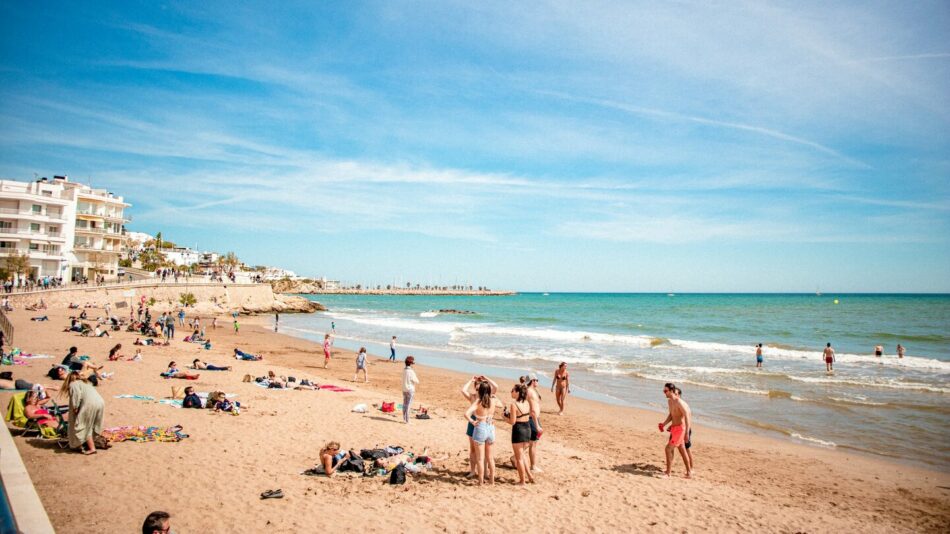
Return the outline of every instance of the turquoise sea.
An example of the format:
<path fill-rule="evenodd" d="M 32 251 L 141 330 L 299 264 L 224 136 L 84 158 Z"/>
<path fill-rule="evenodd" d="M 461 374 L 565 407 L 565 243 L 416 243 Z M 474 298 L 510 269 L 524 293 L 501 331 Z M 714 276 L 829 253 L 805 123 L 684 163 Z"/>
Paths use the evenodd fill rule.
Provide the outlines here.
<path fill-rule="evenodd" d="M 579 395 L 658 410 L 665 406 L 661 384 L 674 381 L 703 423 L 776 435 L 817 446 L 849 449 L 948 468 L 950 459 L 950 295 L 795 294 L 621 294 L 532 293 L 501 297 L 458 297 L 319 295 L 309 297 L 326 305 L 328 312 L 282 318 L 282 328 L 290 334 L 319 339 L 336 322 L 336 346 L 354 348 L 364 344 L 373 354 L 387 354 L 390 336 L 398 336 L 400 358 L 412 352 L 420 362 L 469 371 L 489 367 L 496 375 L 512 377 L 530 371 L 542 374 L 549 381 L 558 362 L 567 362 Z M 838 354 L 834 374 L 826 373 L 820 350 L 830 341 Z M 754 344 L 764 343 L 765 368 L 755 368 Z M 476 312 L 472 316 L 438 313 L 441 308 Z M 906 347 L 906 356 L 899 360 L 895 353 L 898 342 Z M 884 357 L 875 357 L 872 349 L 883 344 Z"/>

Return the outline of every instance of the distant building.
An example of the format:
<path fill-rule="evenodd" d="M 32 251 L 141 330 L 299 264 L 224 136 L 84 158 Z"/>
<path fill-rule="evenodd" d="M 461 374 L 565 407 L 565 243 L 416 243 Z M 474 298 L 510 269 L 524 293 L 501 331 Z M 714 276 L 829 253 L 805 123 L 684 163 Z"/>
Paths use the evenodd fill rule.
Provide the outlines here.
<path fill-rule="evenodd" d="M 204 255 L 205 254 L 186 247 L 175 247 L 173 248 L 163 248 L 161 251 L 167 261 L 171 262 L 178 266 L 188 266 L 201 263 Z"/>
<path fill-rule="evenodd" d="M 62 277 L 64 281 L 79 280 L 85 277 L 92 278 L 96 275 L 116 276 L 118 261 L 126 244 L 125 225 L 129 220 L 123 211 L 131 205 L 108 191 L 69 181 L 67 176 L 57 176 L 51 180 L 44 178 L 31 182 L 0 180 L 0 260 L 16 252 L 29 256 L 29 268 L 21 276 L 34 279 L 45 277 Z"/>

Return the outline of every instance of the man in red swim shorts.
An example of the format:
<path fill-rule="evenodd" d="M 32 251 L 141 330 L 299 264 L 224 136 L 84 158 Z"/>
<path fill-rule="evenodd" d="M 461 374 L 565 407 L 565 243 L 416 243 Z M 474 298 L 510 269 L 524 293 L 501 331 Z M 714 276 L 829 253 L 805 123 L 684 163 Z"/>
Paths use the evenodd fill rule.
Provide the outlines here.
<path fill-rule="evenodd" d="M 691 424 L 690 410 L 686 409 L 679 397 L 676 386 L 668 382 L 664 387 L 663 392 L 668 401 L 669 414 L 665 420 L 657 426 L 662 433 L 667 423 L 673 423 L 670 428 L 671 436 L 665 448 L 666 464 L 665 476 L 670 477 L 674 451 L 678 449 L 683 460 L 686 468 L 686 478 L 690 478 L 692 474 L 691 464 L 686 451 L 685 442 L 690 430 Z"/>

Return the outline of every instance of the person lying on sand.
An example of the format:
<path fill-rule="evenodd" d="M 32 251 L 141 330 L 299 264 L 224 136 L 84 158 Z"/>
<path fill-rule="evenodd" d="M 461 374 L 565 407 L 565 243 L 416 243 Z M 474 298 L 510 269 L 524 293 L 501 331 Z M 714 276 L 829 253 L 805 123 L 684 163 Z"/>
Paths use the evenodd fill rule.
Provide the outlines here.
<path fill-rule="evenodd" d="M 412 472 L 419 472 L 433 468 L 436 462 L 443 461 L 448 458 L 441 458 L 437 459 L 432 457 L 428 454 L 428 448 L 425 448 L 421 454 L 417 455 L 410 452 L 405 452 L 385 458 L 377 458 L 374 462 L 374 467 L 384 469 L 388 472 L 393 470 L 400 464 L 405 464 L 407 471 Z"/>
<path fill-rule="evenodd" d="M 243 360 L 248 361 L 259 361 L 263 359 L 263 355 L 255 355 L 244 352 L 235 347 L 234 352 L 235 359 Z"/>
<path fill-rule="evenodd" d="M 0 379 L 0 390 L 37 390 L 45 399 L 45 390 L 55 391 L 59 389 L 58 387 L 32 383 L 22 379 L 13 379 L 11 374 L 11 378 L 7 379 Z"/>
<path fill-rule="evenodd" d="M 328 477 L 333 475 L 336 471 L 337 466 L 345 459 L 349 457 L 350 452 L 340 452 L 340 446 L 338 442 L 333 441 L 326 444 L 320 452 L 320 466 Z"/>
<path fill-rule="evenodd" d="M 195 380 L 199 378 L 200 374 L 191 374 L 184 372 L 180 370 L 176 367 L 176 362 L 173 361 L 169 363 L 168 368 L 165 372 L 160 374 L 165 378 L 175 378 L 180 379 Z"/>
<path fill-rule="evenodd" d="M 231 371 L 233 367 L 227 366 L 219 366 L 202 362 L 200 359 L 194 359 L 193 362 L 193 368 L 197 370 L 222 371 Z"/>

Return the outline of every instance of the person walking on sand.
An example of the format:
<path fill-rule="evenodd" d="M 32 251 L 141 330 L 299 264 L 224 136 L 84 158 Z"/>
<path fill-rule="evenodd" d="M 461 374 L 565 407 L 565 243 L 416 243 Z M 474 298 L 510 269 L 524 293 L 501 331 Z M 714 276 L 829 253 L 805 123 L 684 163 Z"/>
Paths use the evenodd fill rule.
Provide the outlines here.
<path fill-rule="evenodd" d="M 237 319 L 235 318 L 233 322 L 234 333 L 237 335 L 238 333 L 239 335 L 239 324 Z"/>
<path fill-rule="evenodd" d="M 331 356 L 331 339 L 330 334 L 325 334 L 323 345 L 323 350 L 325 358 L 324 369 L 326 369 L 330 360 Z"/>
<path fill-rule="evenodd" d="M 832 348 L 830 342 L 828 342 L 823 352 L 824 360 L 826 364 L 826 372 L 833 372 L 833 364 L 835 360 L 835 352 Z"/>
<path fill-rule="evenodd" d="M 179 325 L 183 327 L 185 326 L 185 318 L 186 314 L 184 310 L 185 309 L 180 309 L 178 313 L 178 315 Z"/>
<path fill-rule="evenodd" d="M 396 336 L 392 336 L 392 338 L 390 344 L 390 350 L 391 352 L 389 360 L 391 362 L 395 362 L 396 360 Z"/>
<path fill-rule="evenodd" d="M 685 447 L 689 464 L 689 469 L 691 473 L 695 474 L 695 466 L 693 457 L 691 451 L 691 440 L 692 424 L 685 438 Z M 676 389 L 677 394 L 684 409 L 687 413 L 692 423 L 691 409 L 687 403 L 682 397 L 682 390 L 678 386 Z"/>
<path fill-rule="evenodd" d="M 406 359 L 403 374 L 402 388 L 403 394 L 403 416 L 405 424 L 409 423 L 410 406 L 416 390 L 416 385 L 420 382 L 412 367 L 414 363 L 414 357 L 410 355 Z"/>
<path fill-rule="evenodd" d="M 556 393 L 556 399 L 559 409 L 558 415 L 563 415 L 565 408 L 566 398 L 569 393 L 571 393 L 570 388 L 569 374 L 567 370 L 566 362 L 561 362 L 554 375 L 551 388 L 551 391 Z"/>
<path fill-rule="evenodd" d="M 353 381 L 356 382 L 360 371 L 364 372 L 364 383 L 368 383 L 368 373 L 366 367 L 366 359 L 367 355 L 365 347 L 361 347 L 357 355 L 356 360 L 356 370 Z"/>
<path fill-rule="evenodd" d="M 335 333 L 335 322 L 333 321 L 331 321 L 331 332 Z"/>
<path fill-rule="evenodd" d="M 763 351 L 761 342 L 756 347 L 756 368 L 762 368 L 763 362 Z"/>
<path fill-rule="evenodd" d="M 905 353 L 905 349 L 901 344 L 897 344 L 896 351 L 899 358 L 901 359 L 903 358 Z"/>
<path fill-rule="evenodd" d="M 669 414 L 665 420 L 658 425 L 660 432 L 664 432 L 667 423 L 671 423 L 670 430 L 671 436 L 665 447 L 666 465 L 665 474 L 668 478 L 671 474 L 671 468 L 675 450 L 679 450 L 686 469 L 686 478 L 691 478 L 691 467 L 685 446 L 686 437 L 690 431 L 691 421 L 690 413 L 684 406 L 678 395 L 676 386 L 671 383 L 665 383 L 663 392 L 668 401 Z"/>
<path fill-rule="evenodd" d="M 212 329 L 215 330 L 217 329 L 217 317 L 215 316 L 213 316 L 212 321 Z"/>
<path fill-rule="evenodd" d="M 274 331 L 275 333 L 278 332 L 279 320 L 279 312 L 275 312 L 275 316 Z"/>

